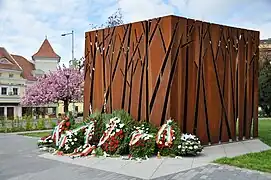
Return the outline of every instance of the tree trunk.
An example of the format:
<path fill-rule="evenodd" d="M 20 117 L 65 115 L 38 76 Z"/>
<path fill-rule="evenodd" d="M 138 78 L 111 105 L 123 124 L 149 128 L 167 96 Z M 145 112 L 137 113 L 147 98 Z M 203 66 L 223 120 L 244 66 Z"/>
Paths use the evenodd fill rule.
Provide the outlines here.
<path fill-rule="evenodd" d="M 68 102 L 68 100 L 64 100 L 64 112 L 67 116 L 68 113 L 69 100 Z"/>

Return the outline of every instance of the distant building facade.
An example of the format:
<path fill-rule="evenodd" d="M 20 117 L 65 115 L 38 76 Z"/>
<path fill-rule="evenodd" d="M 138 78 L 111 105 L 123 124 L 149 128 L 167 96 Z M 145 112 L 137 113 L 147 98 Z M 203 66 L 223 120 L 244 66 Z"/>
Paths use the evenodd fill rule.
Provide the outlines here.
<path fill-rule="evenodd" d="M 45 114 L 53 116 L 57 116 L 57 110 L 58 104 L 49 104 L 43 107 L 25 107 L 20 104 L 20 100 L 24 95 L 26 86 L 30 85 L 36 82 L 37 78 L 38 77 L 50 71 L 56 70 L 61 58 L 54 51 L 51 45 L 47 39 L 45 39 L 38 51 L 32 56 L 32 60 L 28 60 L 22 56 L 10 54 L 4 47 L 0 47 L 0 117 L 14 118 L 15 117 L 21 117 L 25 114 L 33 113 L 38 115 L 41 114 Z"/>

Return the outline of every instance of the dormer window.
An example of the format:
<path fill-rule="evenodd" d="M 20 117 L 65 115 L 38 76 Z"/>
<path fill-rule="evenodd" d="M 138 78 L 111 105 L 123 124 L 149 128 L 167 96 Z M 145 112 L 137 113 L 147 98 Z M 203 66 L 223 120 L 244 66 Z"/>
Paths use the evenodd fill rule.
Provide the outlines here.
<path fill-rule="evenodd" d="M 0 64 L 12 64 L 9 60 L 5 58 L 1 58 L 0 60 Z"/>

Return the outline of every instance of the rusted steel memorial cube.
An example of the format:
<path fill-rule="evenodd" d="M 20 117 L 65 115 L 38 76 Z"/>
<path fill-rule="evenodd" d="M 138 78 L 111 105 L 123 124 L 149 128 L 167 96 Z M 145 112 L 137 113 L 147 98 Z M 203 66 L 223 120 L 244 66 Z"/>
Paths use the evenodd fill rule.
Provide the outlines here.
<path fill-rule="evenodd" d="M 173 16 L 166 16 L 149 20 L 103 29 L 87 32 L 85 36 L 85 74 L 84 97 L 84 116 L 88 116 L 91 104 L 92 110 L 105 111 L 109 113 L 117 109 L 123 109 L 132 115 L 135 120 L 146 120 L 157 126 L 163 124 L 167 118 L 173 118 L 178 123 L 183 133 L 192 133 L 198 135 L 204 144 L 233 141 L 258 137 L 258 86 L 259 32 L 255 31 L 231 27 Z"/>

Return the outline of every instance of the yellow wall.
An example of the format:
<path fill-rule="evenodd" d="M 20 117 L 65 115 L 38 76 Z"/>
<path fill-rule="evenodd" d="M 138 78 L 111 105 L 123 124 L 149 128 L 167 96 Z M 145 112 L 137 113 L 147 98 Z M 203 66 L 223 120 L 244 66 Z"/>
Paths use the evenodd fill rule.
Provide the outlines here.
<path fill-rule="evenodd" d="M 18 92 L 20 97 L 22 97 L 24 95 L 25 89 L 25 85 L 26 81 L 25 79 L 21 77 L 21 72 L 19 71 L 15 71 L 9 70 L 11 71 L 5 70 L 0 70 L 0 86 L 3 87 L 8 87 L 8 92 L 9 90 L 11 91 L 13 87 L 19 88 L 17 89 L 19 90 Z M 9 77 L 9 74 L 13 74 L 13 77 Z"/>
<path fill-rule="evenodd" d="M 59 104 L 57 113 L 64 113 L 64 105 L 62 102 L 60 103 Z M 78 106 L 78 112 L 83 112 L 83 103 L 74 103 L 74 106 Z M 73 111 L 73 103 L 70 103 L 69 106 L 69 111 Z"/>

